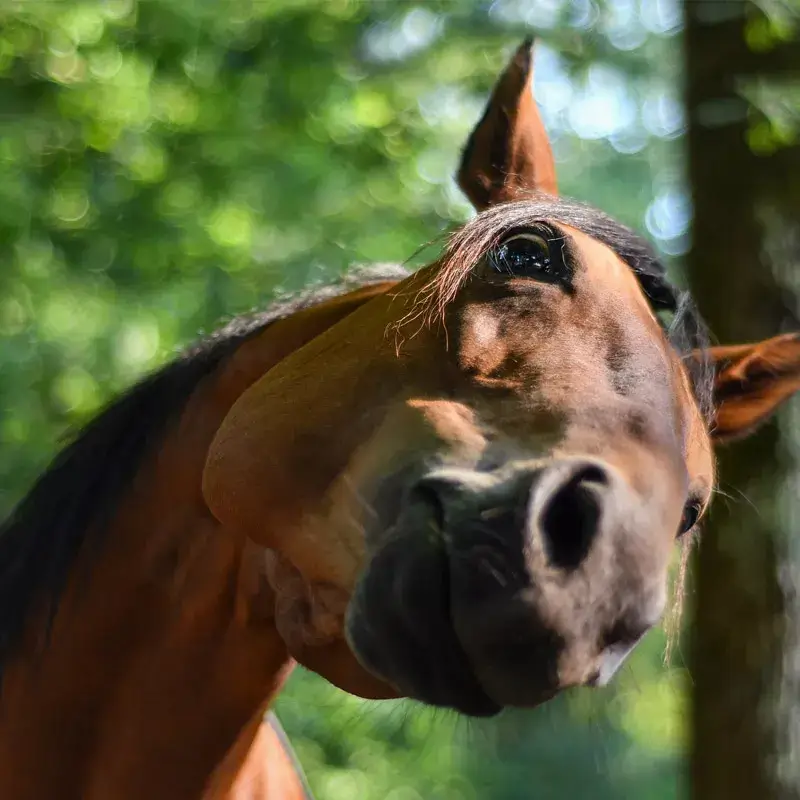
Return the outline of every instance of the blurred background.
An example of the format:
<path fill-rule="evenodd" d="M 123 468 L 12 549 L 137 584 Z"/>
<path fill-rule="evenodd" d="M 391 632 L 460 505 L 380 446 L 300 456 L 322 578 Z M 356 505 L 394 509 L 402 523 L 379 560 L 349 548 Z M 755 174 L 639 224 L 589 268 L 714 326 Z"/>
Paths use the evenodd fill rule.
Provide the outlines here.
<path fill-rule="evenodd" d="M 679 281 L 691 212 L 682 163 L 682 10 L 678 0 L 452 0 L 448 2 L 392 0 L 86 0 L 21 2 L 2 0 L 0 15 L 0 517 L 10 510 L 63 441 L 118 392 L 227 318 L 314 283 L 332 281 L 355 265 L 376 261 L 422 263 L 438 250 L 417 251 L 471 214 L 452 178 L 463 143 L 509 53 L 531 32 L 540 35 L 536 64 L 537 95 L 554 147 L 562 193 L 591 202 L 648 235 Z M 533 713 L 506 713 L 493 722 L 470 722 L 404 702 L 367 703 L 348 696 L 299 669 L 276 707 L 319 800 L 368 800 L 572 798 L 662 800 L 679 796 L 685 770 L 687 681 L 679 649 L 669 672 L 663 667 L 664 633 L 654 631 L 611 689 L 567 696 Z"/>

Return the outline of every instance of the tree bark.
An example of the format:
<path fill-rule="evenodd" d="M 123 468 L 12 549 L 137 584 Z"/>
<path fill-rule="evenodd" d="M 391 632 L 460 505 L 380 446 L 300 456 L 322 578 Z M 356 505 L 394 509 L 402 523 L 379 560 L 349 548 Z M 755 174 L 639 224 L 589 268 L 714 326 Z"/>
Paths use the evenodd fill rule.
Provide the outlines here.
<path fill-rule="evenodd" d="M 789 545 L 794 532 L 775 499 L 794 469 L 789 449 L 779 436 L 780 418 L 754 436 L 719 452 L 719 493 L 703 531 L 696 560 L 695 618 L 691 634 L 690 662 L 693 690 L 691 796 L 700 800 L 739 798 L 758 800 L 800 796 L 800 766 L 795 718 L 800 712 L 800 653 L 795 650 L 800 613 L 796 597 L 800 560 Z M 714 335 L 723 343 L 746 342 L 774 335 L 784 329 L 797 327 L 791 290 L 784 283 L 789 248 L 791 227 L 798 224 L 800 149 L 784 148 L 774 157 L 756 156 L 747 144 L 748 122 L 753 113 L 740 94 L 743 81 L 787 75 L 787 65 L 800 63 L 800 52 L 783 45 L 778 55 L 749 52 L 744 27 L 758 9 L 744 2 L 729 0 L 684 0 L 689 177 L 694 203 L 693 243 L 687 262 L 689 285 Z"/>

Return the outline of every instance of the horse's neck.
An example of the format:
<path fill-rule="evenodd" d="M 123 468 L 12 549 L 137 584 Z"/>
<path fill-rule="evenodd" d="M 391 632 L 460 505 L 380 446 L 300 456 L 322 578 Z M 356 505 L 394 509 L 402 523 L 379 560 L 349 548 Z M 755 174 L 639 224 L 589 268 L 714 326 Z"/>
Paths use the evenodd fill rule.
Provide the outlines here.
<path fill-rule="evenodd" d="M 282 358 L 370 298 L 367 290 L 273 324 L 244 345 L 192 394 L 179 419 L 150 458 L 146 460 L 118 508 L 101 550 L 80 557 L 60 603 L 50 638 L 42 654 L 36 656 L 37 627 L 32 620 L 28 640 L 6 667 L 0 711 L 0 793 L 5 800 L 42 798 L 198 800 L 212 783 L 224 798 L 225 780 L 252 762 L 241 748 L 251 739 L 290 662 L 272 621 L 271 591 L 262 578 L 258 551 L 218 524 L 205 507 L 201 492 L 201 477 L 208 447 L 224 416 L 241 393 Z"/>
<path fill-rule="evenodd" d="M 270 714 L 269 718 L 259 725 L 254 736 L 249 733 L 241 738 L 215 776 L 221 786 L 217 787 L 214 780 L 202 800 L 310 800 L 311 795 L 307 787 L 301 770 L 275 717 Z"/>
<path fill-rule="evenodd" d="M 0 795 L 11 800 L 48 797 L 89 800 L 141 798 L 198 800 L 213 772 L 248 725 L 261 717 L 288 661 L 286 650 L 272 623 L 269 589 L 251 578 L 254 568 L 245 542 L 222 528 L 203 506 L 200 485 L 205 451 L 225 411 L 221 400 L 234 381 L 226 371 L 196 390 L 179 420 L 141 470 L 119 507 L 100 551 L 79 558 L 60 604 L 47 645 L 37 658 L 33 639 L 6 668 L 0 715 Z"/>

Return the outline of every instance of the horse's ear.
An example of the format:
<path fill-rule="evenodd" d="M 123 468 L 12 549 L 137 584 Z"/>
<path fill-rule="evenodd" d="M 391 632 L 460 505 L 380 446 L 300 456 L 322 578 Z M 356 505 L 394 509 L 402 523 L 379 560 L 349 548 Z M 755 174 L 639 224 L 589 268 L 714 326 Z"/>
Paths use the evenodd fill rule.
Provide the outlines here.
<path fill-rule="evenodd" d="M 532 89 L 533 69 L 533 38 L 528 38 L 518 49 L 498 81 L 482 118 L 473 131 L 464 150 L 457 177 L 459 185 L 478 211 L 497 203 L 517 199 L 533 192 L 541 192 L 557 195 L 557 185 L 552 150 L 537 108 Z"/>
<path fill-rule="evenodd" d="M 752 344 L 709 348 L 706 354 L 713 362 L 715 369 L 714 400 L 715 418 L 711 433 L 715 442 L 729 441 L 746 436 L 775 411 L 780 404 L 800 389 L 800 333 L 790 333 Z"/>

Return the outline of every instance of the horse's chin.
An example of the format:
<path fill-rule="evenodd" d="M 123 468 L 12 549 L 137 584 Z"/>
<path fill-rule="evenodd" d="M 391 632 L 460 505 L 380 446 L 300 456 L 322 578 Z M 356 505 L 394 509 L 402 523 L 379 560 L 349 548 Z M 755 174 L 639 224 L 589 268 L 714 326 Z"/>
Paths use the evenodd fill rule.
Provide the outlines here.
<path fill-rule="evenodd" d="M 504 707 L 488 694 L 477 677 L 455 631 L 450 610 L 449 567 L 447 554 L 436 540 L 415 532 L 396 532 L 373 556 L 359 581 L 348 608 L 344 632 L 352 652 L 366 670 L 395 687 L 399 694 L 432 706 L 450 708 L 468 716 L 487 717 L 496 715 Z"/>
<path fill-rule="evenodd" d="M 570 686 L 599 682 L 593 655 L 577 653 L 565 645 L 564 639 L 541 622 L 534 607 L 519 598 L 520 592 L 482 591 L 482 573 L 493 560 L 485 556 L 472 558 L 436 532 L 436 526 L 396 525 L 373 552 L 356 585 L 346 612 L 344 634 L 352 653 L 365 670 L 394 687 L 399 694 L 432 706 L 450 708 L 468 716 L 483 717 L 497 715 L 504 707 L 533 708 L 542 705 Z"/>

